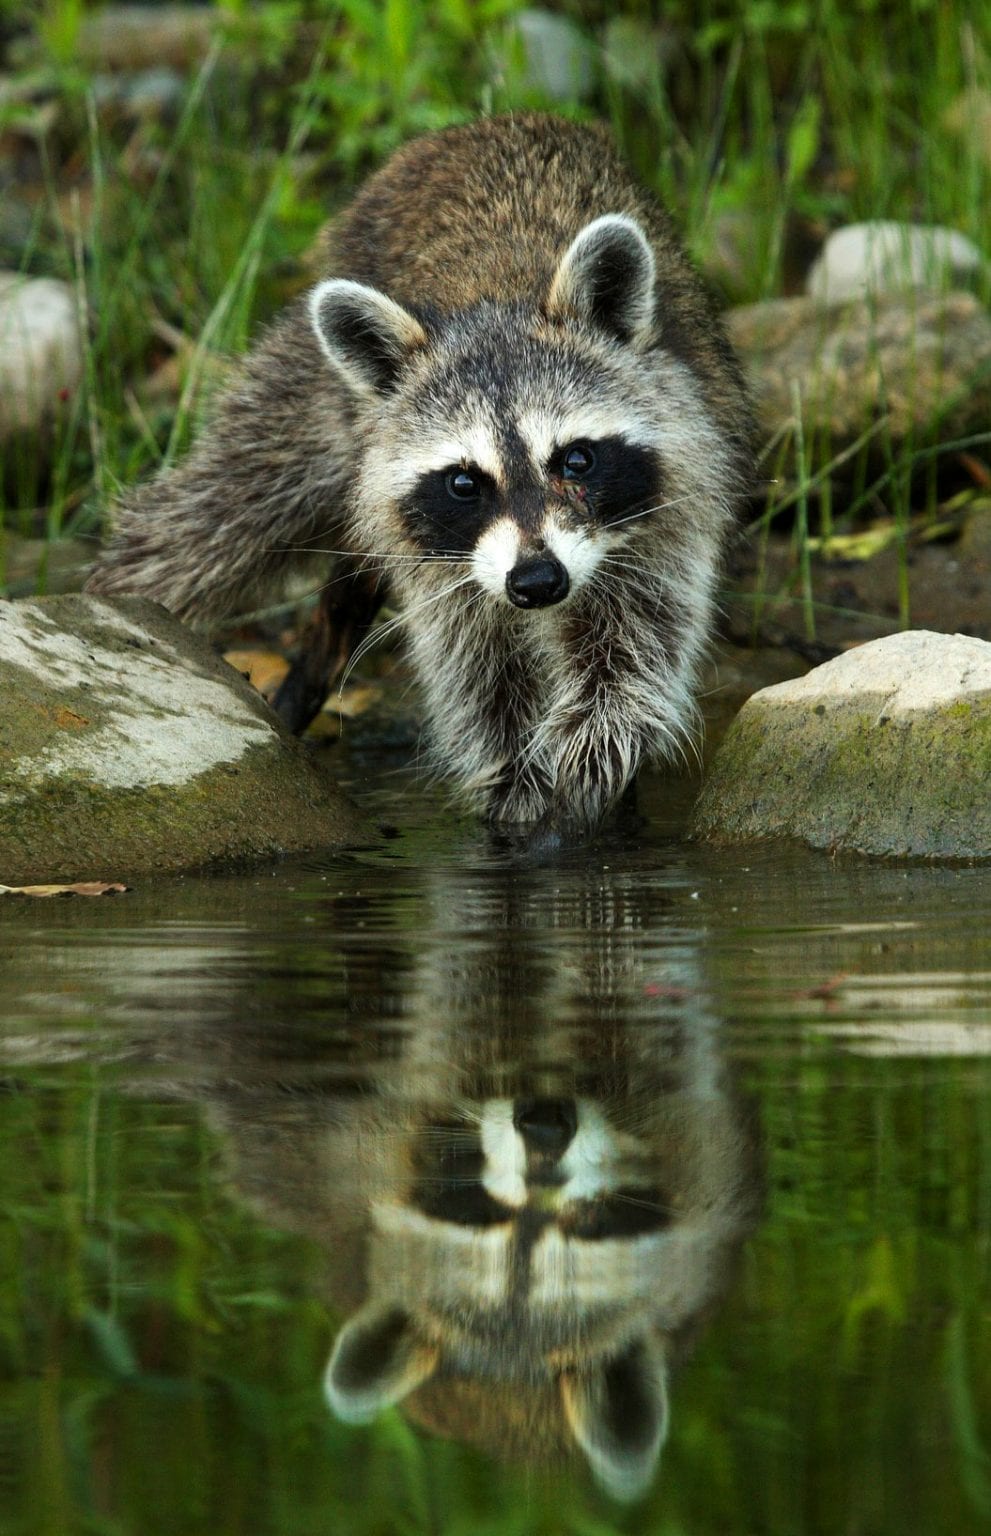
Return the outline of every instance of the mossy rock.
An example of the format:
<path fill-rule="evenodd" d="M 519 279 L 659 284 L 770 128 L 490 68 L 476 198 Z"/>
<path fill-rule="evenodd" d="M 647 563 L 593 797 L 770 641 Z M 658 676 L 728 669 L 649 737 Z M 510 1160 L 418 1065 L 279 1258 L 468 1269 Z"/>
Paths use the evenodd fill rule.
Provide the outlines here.
<path fill-rule="evenodd" d="M 834 453 L 853 442 L 883 417 L 884 427 L 874 447 L 882 454 L 893 444 L 927 432 L 938 421 L 943 440 L 985 430 L 991 403 L 991 315 L 970 292 L 932 293 L 916 290 L 827 305 L 809 297 L 780 299 L 731 309 L 726 317 L 730 338 L 745 366 L 754 393 L 762 435 L 771 440 L 794 423 L 797 398 L 807 434 L 824 435 Z"/>
<path fill-rule="evenodd" d="M 866 854 L 934 859 L 991 859 L 991 644 L 969 637 L 918 631 L 887 637 L 850 651 L 799 679 L 761 690 L 744 705 L 718 750 L 694 813 L 692 832 L 696 838 L 733 842 L 773 837 L 793 837 L 818 848 L 855 850 Z"/>
<path fill-rule="evenodd" d="M 250 686 L 203 641 L 158 605 L 144 600 L 66 596 L 0 605 L 0 883 L 14 884 L 91 879 L 118 880 L 153 871 L 177 871 L 214 864 L 375 841 L 376 832 Z"/>

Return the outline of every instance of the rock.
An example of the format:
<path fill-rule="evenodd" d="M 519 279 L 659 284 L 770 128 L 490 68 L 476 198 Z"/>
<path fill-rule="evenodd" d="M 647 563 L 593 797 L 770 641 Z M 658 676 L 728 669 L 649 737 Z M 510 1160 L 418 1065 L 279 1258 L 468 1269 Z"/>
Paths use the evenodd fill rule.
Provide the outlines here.
<path fill-rule="evenodd" d="M 887 421 L 883 441 L 890 444 L 929 427 L 937 417 L 945 439 L 985 430 L 991 409 L 991 316 L 970 293 L 937 294 L 917 291 L 904 295 L 825 306 L 806 296 L 731 308 L 725 317 L 730 336 L 749 374 L 755 393 L 762 431 L 770 438 L 794 422 L 796 385 L 807 439 L 813 432 L 826 433 L 833 453 L 856 439 L 877 420 Z"/>
<path fill-rule="evenodd" d="M 893 293 L 917 286 L 942 292 L 981 277 L 985 267 L 984 257 L 974 243 L 958 232 L 947 228 L 877 220 L 848 226 L 829 235 L 805 282 L 808 294 L 822 303 Z"/>
<path fill-rule="evenodd" d="M 134 876 L 375 840 L 369 825 L 249 685 L 174 617 L 148 600 L 71 596 L 0 604 L 0 882 L 13 885 L 87 879 L 131 880 Z"/>
<path fill-rule="evenodd" d="M 135 120 L 168 118 L 177 114 L 185 88 L 183 77 L 173 68 L 157 67 L 124 74 L 101 74 L 93 78 L 91 88 L 96 105 L 101 114 Z"/>
<path fill-rule="evenodd" d="M 167 67 L 182 71 L 193 67 L 206 57 L 222 19 L 214 9 L 187 5 L 111 5 L 94 12 L 87 12 L 81 19 L 75 44 L 75 62 L 84 68 L 115 71 L 138 71 Z"/>
<path fill-rule="evenodd" d="M 549 11 L 534 9 L 519 12 L 506 23 L 503 69 L 512 73 L 514 84 L 522 89 L 537 92 L 553 101 L 583 100 L 590 94 L 594 81 L 593 54 L 591 43 L 575 24 L 565 17 Z"/>
<path fill-rule="evenodd" d="M 80 384 L 83 373 L 83 346 L 74 293 L 67 284 L 52 278 L 26 278 L 14 273 L 0 273 L 0 443 L 18 432 L 37 431 Z"/>
<path fill-rule="evenodd" d="M 817 668 L 804 677 L 763 689 L 745 704 L 718 751 L 694 814 L 694 836 L 730 842 L 788 835 L 820 848 L 853 850 L 868 854 L 952 859 L 991 858 L 991 643 L 961 636 L 913 630 L 870 642 Z"/>

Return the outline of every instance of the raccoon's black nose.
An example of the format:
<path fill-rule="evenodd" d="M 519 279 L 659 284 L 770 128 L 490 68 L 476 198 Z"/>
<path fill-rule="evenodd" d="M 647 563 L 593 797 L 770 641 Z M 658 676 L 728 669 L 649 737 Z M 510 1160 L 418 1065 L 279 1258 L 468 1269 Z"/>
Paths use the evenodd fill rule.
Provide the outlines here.
<path fill-rule="evenodd" d="M 537 608 L 554 605 L 567 596 L 570 585 L 568 573 L 564 566 L 555 558 L 542 556 L 524 561 L 513 568 L 508 574 L 506 580 L 506 592 L 511 602 L 522 608 Z"/>
<path fill-rule="evenodd" d="M 536 1151 L 558 1155 L 564 1151 L 574 1137 L 577 1127 L 577 1114 L 574 1100 L 549 1098 L 514 1101 L 513 1124 L 524 1140 Z"/>

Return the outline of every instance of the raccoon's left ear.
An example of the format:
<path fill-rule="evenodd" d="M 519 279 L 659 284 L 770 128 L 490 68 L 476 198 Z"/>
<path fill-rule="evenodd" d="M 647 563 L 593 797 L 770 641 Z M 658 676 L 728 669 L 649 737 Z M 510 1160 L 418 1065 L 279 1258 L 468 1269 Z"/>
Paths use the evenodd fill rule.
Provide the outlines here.
<path fill-rule="evenodd" d="M 616 1499 L 630 1501 L 644 1495 L 652 1481 L 668 1427 L 667 1370 L 663 1342 L 652 1334 L 632 1341 L 621 1354 L 611 1359 L 597 1362 L 588 1371 L 564 1373 L 559 1383 L 565 1417 L 599 1484 Z"/>
<path fill-rule="evenodd" d="M 551 285 L 547 307 L 550 315 L 573 311 L 619 339 L 642 347 L 650 337 L 654 315 L 655 256 L 639 224 L 627 215 L 611 214 L 593 220 L 577 235 L 562 258 Z"/>
<path fill-rule="evenodd" d="M 310 318 L 319 342 L 328 359 L 344 376 L 347 383 L 358 393 L 385 392 L 392 388 L 402 365 L 411 351 L 426 344 L 426 334 L 414 316 L 378 290 L 350 280 L 337 279 L 321 282 L 309 295 Z"/>
<path fill-rule="evenodd" d="M 438 1349 L 420 1336 L 408 1315 L 400 1309 L 368 1303 L 342 1328 L 336 1340 L 324 1378 L 325 1394 L 334 1413 L 345 1422 L 358 1424 L 370 1422 L 380 1411 L 397 1403 L 433 1374 L 438 1362 Z"/>

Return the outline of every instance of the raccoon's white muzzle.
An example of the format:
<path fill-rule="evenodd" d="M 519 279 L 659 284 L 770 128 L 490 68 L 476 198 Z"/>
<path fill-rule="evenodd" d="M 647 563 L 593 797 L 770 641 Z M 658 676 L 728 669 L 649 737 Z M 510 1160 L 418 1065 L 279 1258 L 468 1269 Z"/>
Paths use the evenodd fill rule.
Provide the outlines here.
<path fill-rule="evenodd" d="M 510 517 L 501 517 L 479 537 L 472 559 L 472 571 L 480 586 L 493 597 L 525 609 L 555 606 L 586 584 L 593 574 L 602 556 L 586 532 L 561 528 L 550 519 L 545 522 L 541 538 L 536 545 L 522 537 L 520 527 Z"/>

